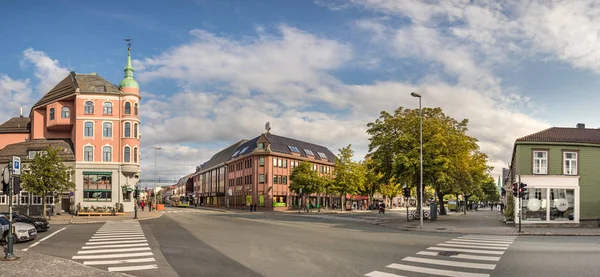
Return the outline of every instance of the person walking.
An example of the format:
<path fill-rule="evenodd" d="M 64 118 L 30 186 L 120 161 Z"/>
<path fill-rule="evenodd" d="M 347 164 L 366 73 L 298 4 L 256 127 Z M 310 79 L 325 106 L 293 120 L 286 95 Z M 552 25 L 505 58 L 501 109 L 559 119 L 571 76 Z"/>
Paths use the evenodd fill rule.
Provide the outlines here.
<path fill-rule="evenodd" d="M 143 199 L 140 203 L 140 204 L 142 211 L 144 211 L 145 203 L 145 202 Z"/>

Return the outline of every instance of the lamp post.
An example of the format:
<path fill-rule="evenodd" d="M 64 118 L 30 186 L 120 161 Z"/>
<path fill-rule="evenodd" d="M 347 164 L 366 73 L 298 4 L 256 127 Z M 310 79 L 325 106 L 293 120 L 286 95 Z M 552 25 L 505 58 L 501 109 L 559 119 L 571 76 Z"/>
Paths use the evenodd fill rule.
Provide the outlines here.
<path fill-rule="evenodd" d="M 419 109 L 420 131 L 420 189 L 420 195 L 421 201 L 419 209 L 420 209 L 420 226 L 422 230 L 423 228 L 423 202 L 424 198 L 423 185 L 423 147 L 422 126 L 422 107 L 421 103 L 422 97 L 419 93 L 411 92 L 411 96 L 419 98 Z"/>
<path fill-rule="evenodd" d="M 154 185 L 152 189 L 152 195 L 154 195 L 154 193 L 157 181 L 156 179 L 157 165 L 157 150 L 159 150 L 163 149 L 159 146 L 157 146 L 153 149 L 155 149 L 154 162 Z M 154 200 L 156 201 L 156 196 Z M 152 209 L 151 206 L 150 209 Z"/>

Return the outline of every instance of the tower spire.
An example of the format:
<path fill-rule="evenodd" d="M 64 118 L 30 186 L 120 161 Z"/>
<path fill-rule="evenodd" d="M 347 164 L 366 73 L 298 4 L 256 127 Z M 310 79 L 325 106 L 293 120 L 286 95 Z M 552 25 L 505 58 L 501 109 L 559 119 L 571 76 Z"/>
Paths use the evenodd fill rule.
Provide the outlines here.
<path fill-rule="evenodd" d="M 132 39 L 128 37 L 128 38 L 124 39 L 127 43 L 128 49 L 128 53 L 127 64 L 124 70 L 125 74 L 124 78 L 121 82 L 119 86 L 120 88 L 129 87 L 139 89 L 139 86 L 137 82 L 133 77 L 134 68 L 132 67 L 131 56 L 131 48 L 132 42 L 131 44 Z"/>

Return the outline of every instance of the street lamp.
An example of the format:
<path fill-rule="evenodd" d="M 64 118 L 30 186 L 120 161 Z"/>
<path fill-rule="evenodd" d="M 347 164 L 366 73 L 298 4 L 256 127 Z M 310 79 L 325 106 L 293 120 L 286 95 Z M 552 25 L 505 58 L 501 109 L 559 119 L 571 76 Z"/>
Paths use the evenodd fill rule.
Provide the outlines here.
<path fill-rule="evenodd" d="M 419 108 L 420 130 L 420 188 L 419 186 L 420 192 L 420 197 L 421 201 L 419 209 L 420 209 L 420 225 L 422 230 L 423 228 L 423 195 L 423 147 L 422 126 L 422 108 L 421 103 L 422 97 L 419 93 L 411 92 L 411 96 L 419 98 Z"/>

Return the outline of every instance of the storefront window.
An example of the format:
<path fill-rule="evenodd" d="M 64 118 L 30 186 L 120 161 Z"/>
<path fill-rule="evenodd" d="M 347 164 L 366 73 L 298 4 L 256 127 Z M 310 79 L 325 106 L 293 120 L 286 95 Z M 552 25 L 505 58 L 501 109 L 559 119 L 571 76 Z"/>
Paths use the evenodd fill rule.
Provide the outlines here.
<path fill-rule="evenodd" d="M 551 189 L 550 192 L 550 220 L 559 221 L 563 221 L 574 220 L 574 206 L 575 202 L 574 198 L 574 189 Z"/>
<path fill-rule="evenodd" d="M 83 200 L 87 202 L 108 202 L 112 201 L 112 178 L 111 173 L 84 173 L 83 178 L 84 182 L 83 187 L 84 190 L 83 195 Z"/>
<path fill-rule="evenodd" d="M 528 188 L 528 193 L 523 200 L 523 220 L 532 221 L 546 221 L 547 201 L 547 188 Z"/>

